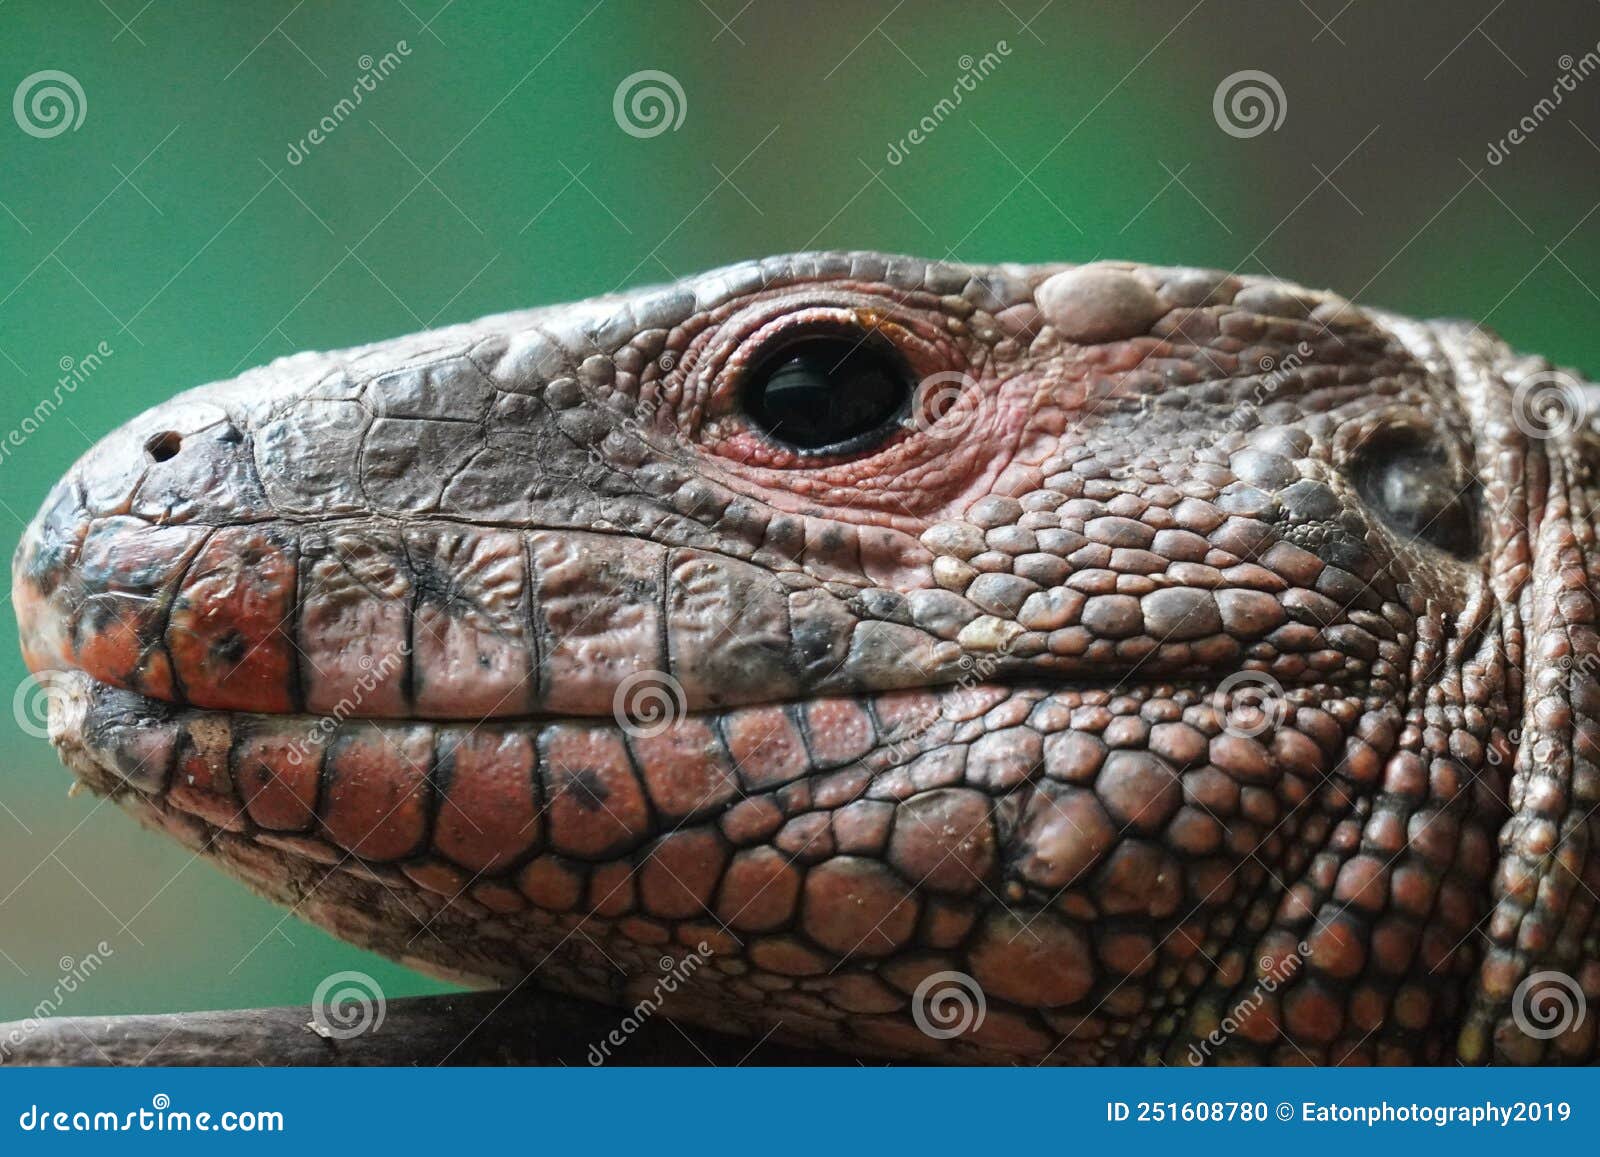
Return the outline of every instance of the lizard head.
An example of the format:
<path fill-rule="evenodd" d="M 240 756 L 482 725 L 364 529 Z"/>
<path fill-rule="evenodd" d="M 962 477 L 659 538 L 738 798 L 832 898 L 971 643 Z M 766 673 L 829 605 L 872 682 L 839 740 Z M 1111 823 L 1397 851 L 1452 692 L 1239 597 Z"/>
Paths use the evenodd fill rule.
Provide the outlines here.
<path fill-rule="evenodd" d="M 1468 326 L 1409 322 L 1278 281 L 1141 265 L 959 267 L 869 254 L 818 254 L 739 265 L 667 286 L 501 317 L 334 354 L 300 355 L 176 397 L 108 437 L 57 486 L 17 553 L 13 588 L 28 664 L 58 685 L 53 737 L 78 775 L 340 935 L 436 970 L 628 1001 L 670 960 L 703 962 L 672 1007 L 686 1019 L 875 1053 L 968 1060 L 1522 1060 L 1588 1056 L 1594 1025 L 1542 1036 L 1517 1006 L 1531 977 L 1557 973 L 1579 993 L 1597 988 L 1586 809 L 1600 799 L 1584 724 L 1600 693 L 1580 659 L 1594 654 L 1586 429 L 1518 421 L 1544 368 Z"/>

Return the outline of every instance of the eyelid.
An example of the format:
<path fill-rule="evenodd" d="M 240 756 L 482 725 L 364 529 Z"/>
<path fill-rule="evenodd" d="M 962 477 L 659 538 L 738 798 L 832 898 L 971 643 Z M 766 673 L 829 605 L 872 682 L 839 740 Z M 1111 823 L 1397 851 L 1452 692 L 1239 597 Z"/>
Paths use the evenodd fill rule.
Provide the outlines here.
<path fill-rule="evenodd" d="M 812 337 L 833 336 L 873 343 L 898 358 L 915 378 L 929 372 L 921 367 L 940 357 L 940 350 L 924 335 L 874 307 L 810 307 L 774 318 L 747 334 L 715 369 L 716 378 L 709 407 L 716 410 L 716 402 L 737 395 L 750 374 L 786 347 Z"/>
<path fill-rule="evenodd" d="M 790 332 L 798 334 L 808 330 L 843 334 L 873 332 L 892 344 L 919 377 L 957 362 L 961 356 L 950 332 L 950 317 L 932 301 L 894 300 L 847 287 L 820 288 L 754 301 L 721 321 L 691 346 L 696 372 L 695 390 L 708 413 L 724 409 L 730 392 L 753 361 L 759 361 Z"/>
<path fill-rule="evenodd" d="M 898 342 L 881 328 L 840 328 L 827 324 L 813 326 L 797 327 L 792 334 L 786 334 L 772 341 L 763 349 L 755 351 L 736 372 L 741 374 L 742 380 L 733 384 L 737 387 L 746 386 L 754 375 L 774 364 L 800 346 L 817 339 L 832 339 L 851 343 L 851 352 L 862 349 L 878 353 L 908 370 Z"/>

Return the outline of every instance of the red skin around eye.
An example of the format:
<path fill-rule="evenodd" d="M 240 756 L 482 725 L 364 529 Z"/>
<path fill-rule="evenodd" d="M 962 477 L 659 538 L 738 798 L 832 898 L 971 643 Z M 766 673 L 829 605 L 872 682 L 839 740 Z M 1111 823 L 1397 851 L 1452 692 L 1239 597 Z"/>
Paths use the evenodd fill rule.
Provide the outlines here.
<path fill-rule="evenodd" d="M 978 382 L 983 412 L 965 429 L 942 430 L 942 421 L 928 429 L 909 428 L 869 453 L 846 459 L 807 458 L 778 446 L 747 426 L 713 442 L 706 466 L 719 471 L 726 483 L 782 510 L 851 520 L 916 532 L 948 510 L 963 506 L 966 494 L 985 490 L 1009 463 L 1027 424 L 1027 405 L 1003 405 L 996 382 Z"/>
<path fill-rule="evenodd" d="M 719 472 L 728 484 L 782 510 L 847 519 L 865 525 L 894 526 L 914 534 L 970 491 L 983 486 L 1004 468 L 1027 421 L 1027 405 L 1004 402 L 1004 396 L 1020 393 L 1011 383 L 981 380 L 965 369 L 968 357 L 926 319 L 904 319 L 868 309 L 813 308 L 791 312 L 753 330 L 719 368 L 700 434 L 707 468 Z M 832 459 L 795 453 L 751 426 L 738 407 L 737 384 L 743 371 L 788 332 L 849 332 L 845 327 L 871 331 L 894 344 L 918 381 L 911 425 L 865 453 Z"/>

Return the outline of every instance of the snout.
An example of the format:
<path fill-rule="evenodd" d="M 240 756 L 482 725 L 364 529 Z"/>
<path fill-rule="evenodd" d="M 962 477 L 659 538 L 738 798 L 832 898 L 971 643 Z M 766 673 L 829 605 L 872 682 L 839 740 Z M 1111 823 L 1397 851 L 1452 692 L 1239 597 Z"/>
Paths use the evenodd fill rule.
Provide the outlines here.
<path fill-rule="evenodd" d="M 633 714 L 635 701 L 665 703 L 670 713 L 955 680 L 958 648 L 900 624 L 866 622 L 851 599 L 756 561 L 672 541 L 672 511 L 626 474 L 598 468 L 589 444 L 528 398 L 524 384 L 492 380 L 468 356 L 432 352 L 366 366 L 358 358 L 289 359 L 231 382 L 198 389 L 144 413 L 104 440 L 56 487 L 26 534 L 14 562 L 13 594 L 27 662 L 35 671 L 77 670 L 102 683 L 161 700 L 214 710 L 436 720 Z"/>
<path fill-rule="evenodd" d="M 273 519 L 255 470 L 243 420 L 218 401 L 195 391 L 151 409 L 102 440 L 59 482 L 24 535 L 13 563 L 13 596 L 26 663 L 36 672 L 75 668 L 107 683 L 161 699 L 179 699 L 187 687 L 219 705 L 274 710 L 283 702 L 283 661 L 258 645 L 272 634 L 268 619 L 282 600 L 267 593 L 275 584 L 292 597 L 293 577 L 284 578 L 281 545 L 265 527 Z M 219 582 L 230 589 L 220 600 L 214 596 Z"/>

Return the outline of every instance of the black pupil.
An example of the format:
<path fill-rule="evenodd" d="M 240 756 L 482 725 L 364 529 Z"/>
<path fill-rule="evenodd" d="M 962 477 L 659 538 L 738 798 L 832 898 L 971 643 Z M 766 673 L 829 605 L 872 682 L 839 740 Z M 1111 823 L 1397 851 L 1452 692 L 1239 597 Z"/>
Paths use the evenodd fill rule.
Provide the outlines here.
<path fill-rule="evenodd" d="M 909 377 L 893 357 L 872 342 L 854 338 L 817 337 L 787 346 L 757 367 L 744 391 L 744 405 L 752 422 L 774 440 L 805 451 L 828 450 L 838 452 L 863 449 L 893 430 L 893 420 L 903 411 L 910 392 Z"/>
<path fill-rule="evenodd" d="M 1365 447 L 1353 473 L 1362 499 L 1404 537 L 1423 541 L 1461 557 L 1470 558 L 1477 554 L 1479 520 L 1474 487 L 1461 485 L 1441 450 L 1423 443 L 1402 439 L 1378 440 Z"/>

